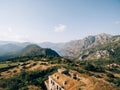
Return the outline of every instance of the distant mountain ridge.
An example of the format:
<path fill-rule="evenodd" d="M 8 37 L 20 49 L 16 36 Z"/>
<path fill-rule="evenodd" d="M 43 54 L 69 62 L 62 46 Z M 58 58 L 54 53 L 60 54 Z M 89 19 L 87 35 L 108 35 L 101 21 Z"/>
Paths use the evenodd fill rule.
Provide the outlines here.
<path fill-rule="evenodd" d="M 20 50 L 27 46 L 28 45 L 32 43 L 26 42 L 22 43 L 9 41 L 10 42 L 6 41 L 0 41 L 0 56 L 2 54 L 11 53 L 15 53 Z"/>
<path fill-rule="evenodd" d="M 59 51 L 63 49 L 63 48 L 66 43 L 54 43 L 48 42 L 44 42 L 39 44 L 37 44 L 41 47 L 46 48 L 50 48 L 56 51 L 58 52 L 56 53 L 59 53 L 62 57 L 62 55 Z"/>
<path fill-rule="evenodd" d="M 8 59 L 13 57 L 21 50 L 28 45 L 32 43 L 26 42 L 22 43 L 11 41 L 0 41 L 0 60 L 3 60 Z"/>
<path fill-rule="evenodd" d="M 6 54 L 1 54 L 0 59 L 1 60 L 10 59 L 11 58 L 25 56 L 35 56 L 39 55 L 52 56 L 60 57 L 59 54 L 56 54 L 58 53 L 53 50 L 48 48 L 42 48 L 35 44 L 30 44 L 25 47 L 22 47 L 18 48 L 18 46 L 16 46 L 16 48 L 17 48 L 19 49 L 14 50 L 15 48 L 14 46 L 16 45 L 12 45 L 12 48 L 10 49 L 14 49 L 12 50 L 14 51 L 10 50 L 11 51 L 4 53 Z M 9 51 L 10 48 L 8 48 Z"/>
<path fill-rule="evenodd" d="M 93 36 L 91 35 L 79 40 L 74 40 L 69 42 L 63 43 L 54 43 L 48 42 L 40 43 L 36 44 L 40 46 L 40 48 L 51 48 L 51 49 L 56 51 L 59 55 L 70 59 L 75 59 L 79 57 L 79 58 L 81 58 L 80 56 L 83 54 L 85 54 L 85 51 L 87 54 L 86 50 L 93 49 L 93 50 L 99 47 L 109 43 L 110 40 L 117 37 L 120 37 L 120 35 L 113 36 L 109 34 L 102 33 L 102 34 L 95 35 Z M 1 48 L 0 55 L 0 60 L 1 58 L 1 57 L 6 56 L 6 57 L 9 56 L 14 55 L 11 53 L 15 53 L 21 50 L 27 46 L 31 44 L 32 43 L 26 42 L 28 43 L 23 43 L 13 42 L 15 43 L 11 42 L 12 43 L 8 42 L 10 43 L 4 42 L 2 41 L 2 43 L 0 43 L 0 50 Z M 37 49 L 39 47 L 35 47 L 37 48 L 33 50 L 37 50 L 36 49 L 39 51 L 41 50 Z M 23 57 L 25 53 L 26 52 L 22 51 L 24 52 L 20 51 L 23 53 Z M 38 52 L 36 51 L 37 52 L 32 51 L 37 55 Z M 106 51 L 105 50 L 103 54 L 108 52 Z M 102 53 L 102 51 L 101 51 L 97 53 Z M 112 40 L 111 42 L 113 42 Z M 84 55 L 82 56 L 84 57 Z M 4 46 L 3 44 L 4 43 Z"/>
<path fill-rule="evenodd" d="M 31 44 L 27 46 L 23 49 L 22 50 L 20 53 L 21 56 L 35 56 L 40 55 L 51 56 L 55 56 L 59 57 L 59 56 L 54 50 L 47 48 L 42 48 L 35 44 Z"/>
<path fill-rule="evenodd" d="M 83 39 L 78 40 L 74 40 L 69 42 L 56 44 L 52 43 L 47 44 L 43 45 L 45 44 L 38 44 L 43 47 L 47 47 L 52 48 L 52 49 L 57 51 L 60 55 L 68 58 L 73 59 L 79 56 L 82 52 L 83 51 L 91 47 L 94 47 L 98 45 L 102 45 L 108 42 L 110 38 L 114 37 L 113 36 L 109 34 L 101 33 L 103 34 L 99 34 L 94 36 L 88 36 Z"/>
<path fill-rule="evenodd" d="M 59 51 L 59 52 L 63 54 L 63 56 L 65 56 L 69 58 L 74 58 L 78 57 L 81 52 L 91 47 L 94 47 L 98 45 L 102 45 L 106 43 L 108 43 L 109 39 L 112 38 L 112 35 L 107 34 L 103 33 L 101 34 L 97 34 L 99 35 L 85 37 L 84 39 L 80 40 L 76 40 L 69 42 L 65 44 L 63 49 Z"/>

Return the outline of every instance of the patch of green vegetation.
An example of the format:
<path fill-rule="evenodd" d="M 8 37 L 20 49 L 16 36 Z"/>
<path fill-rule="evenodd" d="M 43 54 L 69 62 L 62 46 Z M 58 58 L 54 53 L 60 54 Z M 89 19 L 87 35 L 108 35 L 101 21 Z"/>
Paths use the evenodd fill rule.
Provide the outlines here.
<path fill-rule="evenodd" d="M 113 81 L 114 84 L 120 88 L 120 78 L 115 78 Z"/>
<path fill-rule="evenodd" d="M 16 66 L 17 64 L 18 63 L 14 63 L 10 62 L 11 63 L 7 62 L 2 62 L 4 63 L 0 63 L 0 69 L 3 68 L 5 68 L 11 66 Z"/>
<path fill-rule="evenodd" d="M 6 62 L 1 62 L 0 65 L 0 72 L 2 72 L 15 67 L 19 64 L 15 63 L 9 62 L 10 63 Z"/>
<path fill-rule="evenodd" d="M 43 90 L 46 90 L 44 83 L 45 80 L 47 80 L 48 76 L 55 72 L 58 68 L 61 68 L 58 66 L 54 66 L 56 67 L 52 67 L 46 70 L 38 70 L 30 72 L 26 71 L 22 71 L 18 76 L 15 76 L 11 78 L 5 79 L 1 79 L 0 82 L 0 87 L 1 87 L 7 90 L 17 90 L 26 86 L 31 85 L 41 86 Z"/>
<path fill-rule="evenodd" d="M 7 64 L 2 64 L 4 63 L 0 64 L 0 68 L 4 68 L 10 66 Z"/>
<path fill-rule="evenodd" d="M 48 79 L 48 76 L 54 73 L 58 68 L 65 67 L 65 68 L 74 70 L 80 72 L 78 73 L 83 73 L 88 75 L 91 76 L 95 76 L 97 78 L 104 78 L 104 76 L 106 77 L 110 80 L 107 81 L 114 83 L 117 87 L 120 87 L 119 82 L 117 79 L 120 79 L 117 77 L 115 77 L 114 73 L 119 73 L 119 68 L 117 72 L 115 67 L 114 70 L 107 68 L 104 66 L 114 63 L 116 63 L 120 65 L 120 60 L 98 60 L 92 61 L 94 60 L 82 61 L 72 61 L 65 59 L 64 59 L 60 57 L 46 56 L 40 55 L 42 56 L 32 56 L 20 57 L 11 59 L 4 62 L 1 62 L 0 64 L 2 68 L 1 70 L 7 70 L 11 68 L 13 68 L 20 64 L 22 61 L 23 65 L 26 64 L 26 61 L 31 60 L 37 61 L 48 62 L 50 64 L 56 64 L 59 66 L 56 66 L 49 68 L 46 70 L 36 70 L 31 72 L 25 71 L 23 70 L 20 74 L 10 78 L 6 79 L 2 78 L 0 81 L 0 87 L 4 88 L 6 90 L 23 90 L 27 88 L 27 86 L 32 85 L 34 85 L 40 87 L 44 90 L 46 89 L 44 83 L 44 81 Z M 13 71 L 14 74 L 17 71 Z M 104 75 L 103 77 L 102 75 L 103 73 Z M 106 72 L 109 71 L 110 73 Z M 97 74 L 98 73 L 100 74 Z"/>

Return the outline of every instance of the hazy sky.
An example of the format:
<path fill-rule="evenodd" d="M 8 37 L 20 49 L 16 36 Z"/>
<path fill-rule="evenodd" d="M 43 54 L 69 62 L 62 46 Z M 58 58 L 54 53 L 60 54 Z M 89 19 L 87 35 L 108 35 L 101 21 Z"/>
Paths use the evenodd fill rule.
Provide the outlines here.
<path fill-rule="evenodd" d="M 55 42 L 63 42 L 72 40 L 77 39 L 81 39 L 88 35 L 95 35 L 101 33 L 106 33 L 114 35 L 119 34 L 120 36 L 120 0 L 0 0 L 0 40 L 5 41 L 21 41 L 42 42 L 46 41 Z"/>

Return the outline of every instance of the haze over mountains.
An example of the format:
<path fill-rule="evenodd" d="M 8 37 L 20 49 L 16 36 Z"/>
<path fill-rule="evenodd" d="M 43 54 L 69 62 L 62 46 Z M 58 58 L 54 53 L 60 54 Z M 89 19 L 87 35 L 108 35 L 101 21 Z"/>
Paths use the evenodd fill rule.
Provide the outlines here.
<path fill-rule="evenodd" d="M 0 56 L 0 60 L 3 60 L 17 57 L 28 56 L 35 56 L 40 55 L 51 56 L 55 56 L 59 57 L 59 56 L 54 50 L 47 48 L 42 48 L 39 46 L 35 44 L 32 44 L 26 45 L 26 43 L 22 43 L 19 47 L 19 44 L 18 46 L 14 44 L 6 44 L 4 48 L 2 46 L 1 49 L 2 47 L 4 52 L 1 52 Z"/>
<path fill-rule="evenodd" d="M 99 45 L 103 45 L 108 43 L 111 38 L 113 38 L 113 36 L 109 34 L 101 33 L 103 34 L 99 34 L 94 36 L 88 36 L 84 38 L 79 40 L 75 40 L 68 42 L 59 44 L 49 43 L 45 44 L 45 43 L 40 45 L 43 47 L 46 47 L 51 48 L 57 51 L 60 55 L 70 59 L 74 59 L 78 57 L 79 57 L 79 55 L 83 53 L 84 50 L 91 48 L 95 48 Z"/>
<path fill-rule="evenodd" d="M 120 40 L 119 36 L 115 36 L 117 37 L 108 34 L 102 33 L 103 34 L 99 34 L 94 36 L 88 36 L 82 39 L 78 40 L 74 40 L 69 42 L 63 43 L 54 43 L 48 42 L 40 43 L 36 45 L 28 42 L 26 43 L 13 42 L 9 42 L 1 41 L 0 44 L 0 58 L 1 60 L 6 59 L 13 57 L 15 57 L 15 54 L 17 54 L 21 52 L 23 56 L 28 55 L 33 55 L 31 54 L 37 55 L 42 54 L 44 52 L 45 55 L 45 52 L 46 51 L 41 51 L 42 48 L 52 48 L 50 49 L 46 49 L 44 50 L 48 50 L 49 53 L 46 52 L 48 54 L 52 52 L 53 55 L 60 56 L 58 55 L 71 59 L 76 59 L 76 58 L 80 60 L 85 59 L 101 59 L 99 58 L 103 56 L 102 54 L 106 54 L 107 56 L 105 58 L 109 56 L 109 55 L 107 54 L 111 52 L 107 52 L 113 49 L 114 51 L 114 48 L 110 47 L 109 50 L 104 49 L 102 52 L 100 49 L 97 51 L 97 48 L 106 45 L 107 48 L 111 42 L 111 46 L 112 45 L 119 42 Z M 98 53 L 97 56 L 99 57 L 89 58 L 93 56 L 90 55 L 96 55 L 96 53 Z M 116 47 L 117 49 L 119 45 L 116 45 Z M 26 48 L 27 46 L 27 50 Z M 56 51 L 53 51 L 54 50 Z"/>

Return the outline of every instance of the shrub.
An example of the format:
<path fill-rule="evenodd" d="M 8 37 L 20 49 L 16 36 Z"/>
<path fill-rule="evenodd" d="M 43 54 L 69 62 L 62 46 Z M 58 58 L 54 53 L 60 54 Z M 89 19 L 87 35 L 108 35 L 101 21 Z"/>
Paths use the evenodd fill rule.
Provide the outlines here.
<path fill-rule="evenodd" d="M 85 69 L 89 71 L 96 71 L 96 70 L 95 66 L 89 63 L 86 63 L 88 64 L 84 66 Z"/>
<path fill-rule="evenodd" d="M 114 75 L 110 73 L 107 73 L 107 76 L 111 78 L 114 78 Z"/>
<path fill-rule="evenodd" d="M 120 78 L 116 78 L 116 80 L 115 78 L 113 82 L 116 86 L 120 87 Z"/>

